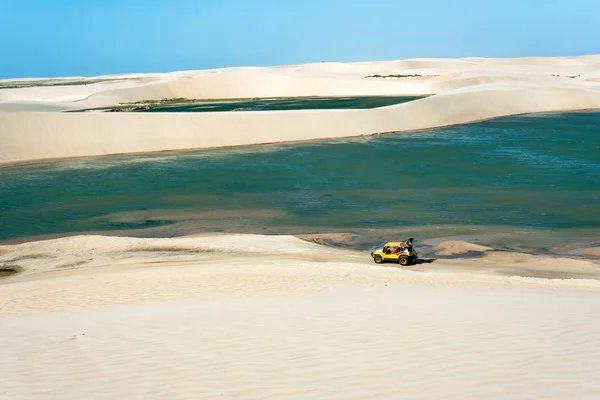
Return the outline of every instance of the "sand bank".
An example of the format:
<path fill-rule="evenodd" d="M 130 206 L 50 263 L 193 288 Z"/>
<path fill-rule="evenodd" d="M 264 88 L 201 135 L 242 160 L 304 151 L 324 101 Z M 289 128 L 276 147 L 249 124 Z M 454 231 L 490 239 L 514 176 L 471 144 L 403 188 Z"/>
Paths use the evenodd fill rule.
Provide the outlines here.
<path fill-rule="evenodd" d="M 0 90 L 0 115 L 0 163 L 19 162 L 55 158 L 244 145 L 368 135 L 430 128 L 465 123 L 509 115 L 593 109 L 600 109 L 600 58 L 596 56 L 580 57 L 504 59 L 432 59 L 366 63 L 330 63 L 264 68 L 239 68 L 114 77 L 114 81 L 68 86 L 50 86 Z M 122 102 L 179 97 L 204 99 L 269 97 L 375 95 L 419 95 L 432 94 L 424 99 L 388 107 L 366 110 L 318 110 L 202 113 L 73 113 L 41 112 L 116 105 Z M 403 78 L 367 78 L 368 75 L 419 75 Z"/>

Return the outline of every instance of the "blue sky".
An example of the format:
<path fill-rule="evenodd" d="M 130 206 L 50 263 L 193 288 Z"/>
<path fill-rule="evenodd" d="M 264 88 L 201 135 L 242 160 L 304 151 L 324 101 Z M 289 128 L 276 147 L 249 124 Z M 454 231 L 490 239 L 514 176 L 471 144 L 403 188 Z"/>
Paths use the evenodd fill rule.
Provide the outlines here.
<path fill-rule="evenodd" d="M 130 72 L 158 72 L 249 65 L 264 66 L 307 62 L 388 60 L 421 57 L 504 57 L 600 54 L 600 0 L 555 1 L 551 0 L 411 0 L 144 0 L 0 0 L 0 78 L 90 75 Z"/>

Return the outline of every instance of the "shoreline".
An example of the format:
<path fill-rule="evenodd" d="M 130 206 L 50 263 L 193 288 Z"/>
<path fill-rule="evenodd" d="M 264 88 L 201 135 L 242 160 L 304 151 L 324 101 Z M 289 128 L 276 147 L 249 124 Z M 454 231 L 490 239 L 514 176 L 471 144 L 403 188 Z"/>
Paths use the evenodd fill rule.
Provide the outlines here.
<path fill-rule="evenodd" d="M 381 267 L 421 273 L 471 275 L 494 277 L 554 280 L 591 280 L 600 284 L 600 257 L 592 255 L 531 254 L 487 246 L 463 240 L 448 238 L 426 240 L 421 246 L 417 245 L 420 258 L 416 266 L 402 267 L 393 262 L 377 266 L 373 263 L 368 250 L 359 250 L 330 243 L 329 238 L 345 239 L 352 234 L 263 235 L 244 233 L 207 233 L 175 237 L 140 237 L 107 235 L 96 233 L 64 236 L 25 241 L 11 244 L 0 243 L 0 267 L 6 272 L 12 268 L 18 273 L 0 278 L 0 285 L 58 276 L 111 269 L 115 270 L 166 265 L 190 265 L 212 263 L 222 256 L 228 265 L 246 260 L 293 259 L 299 262 L 318 262 L 327 264 L 343 262 L 349 262 L 362 267 Z M 234 249 L 240 247 L 245 248 L 243 257 Z"/>
<path fill-rule="evenodd" d="M 97 230 L 51 233 L 0 240 L 0 247 L 82 236 L 94 236 L 117 237 L 145 239 L 172 239 L 194 237 L 205 237 L 235 235 L 258 235 L 270 237 L 289 236 L 295 237 L 301 240 L 341 250 L 362 251 L 367 252 L 382 244 L 385 240 L 378 244 L 368 244 L 374 243 L 372 239 L 363 237 L 369 228 L 328 230 L 318 231 L 300 228 L 285 230 L 279 227 L 269 227 L 267 232 L 258 228 L 247 228 L 241 231 L 236 231 L 232 229 L 208 230 L 185 230 L 161 234 L 160 228 L 148 228 L 113 230 Z M 487 246 L 494 251 L 539 256 L 546 254 L 559 257 L 571 257 L 590 260 L 600 259 L 600 255 L 577 253 L 594 247 L 576 247 L 570 242 L 565 253 L 556 253 L 555 249 L 526 251 L 514 247 L 512 242 L 502 242 L 497 239 L 490 244 L 477 233 L 468 234 L 464 233 L 470 226 L 453 226 L 449 227 L 438 236 L 427 234 L 420 241 L 426 249 L 426 254 L 431 255 L 431 250 L 438 242 L 460 240 L 477 245 Z M 523 230 L 530 231 L 532 230 L 515 227 L 502 227 L 500 234 L 516 233 Z M 379 228 L 384 233 L 378 233 L 377 236 L 395 237 L 399 234 L 386 233 L 384 228 Z M 538 228 L 534 233 L 556 230 L 553 228 Z M 403 235 L 416 235 L 407 228 Z M 452 232 L 460 229 L 464 227 L 463 232 Z M 485 229 L 485 225 L 477 228 Z M 597 244 L 590 241 L 591 245 Z"/>

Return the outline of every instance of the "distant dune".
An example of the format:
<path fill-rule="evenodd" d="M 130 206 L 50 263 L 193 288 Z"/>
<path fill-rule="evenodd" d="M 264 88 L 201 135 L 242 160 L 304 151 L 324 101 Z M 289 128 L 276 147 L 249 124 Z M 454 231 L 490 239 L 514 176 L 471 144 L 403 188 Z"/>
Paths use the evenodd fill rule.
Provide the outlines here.
<path fill-rule="evenodd" d="M 59 80 L 20 80 L 0 81 L 0 103 L 0 163 L 29 161 L 42 159 L 256 144 L 378 134 L 444 126 L 516 114 L 594 109 L 600 109 L 600 55 L 577 57 L 498 59 L 420 59 L 380 62 L 306 64 L 265 68 L 247 67 L 154 74 L 117 75 L 89 78 L 63 78 Z M 353 95 L 433 95 L 420 100 L 383 108 L 364 110 L 320 110 L 199 113 L 62 113 L 58 111 L 114 106 L 124 102 L 169 98 L 205 99 Z M 391 75 L 414 75 L 410 77 L 384 77 Z"/>

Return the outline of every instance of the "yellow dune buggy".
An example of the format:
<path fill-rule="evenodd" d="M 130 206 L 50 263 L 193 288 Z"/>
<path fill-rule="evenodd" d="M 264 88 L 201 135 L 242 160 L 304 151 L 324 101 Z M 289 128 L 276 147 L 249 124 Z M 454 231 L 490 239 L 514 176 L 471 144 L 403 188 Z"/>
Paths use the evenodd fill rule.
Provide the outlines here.
<path fill-rule="evenodd" d="M 413 249 L 410 253 L 405 247 L 405 242 L 388 242 L 380 249 L 371 252 L 371 255 L 375 263 L 379 264 L 385 262 L 396 262 L 403 266 L 415 264 L 419 254 Z"/>

